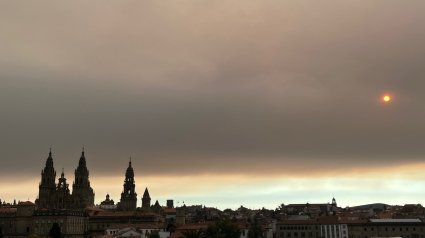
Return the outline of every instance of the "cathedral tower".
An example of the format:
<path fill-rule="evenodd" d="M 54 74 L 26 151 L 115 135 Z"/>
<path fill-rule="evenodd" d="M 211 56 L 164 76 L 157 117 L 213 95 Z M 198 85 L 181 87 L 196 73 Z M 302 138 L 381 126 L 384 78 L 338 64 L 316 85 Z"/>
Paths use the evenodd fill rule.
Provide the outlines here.
<path fill-rule="evenodd" d="M 54 196 L 56 188 L 55 179 L 56 181 L 56 172 L 54 169 L 51 148 L 50 149 L 49 156 L 48 156 L 45 167 L 41 172 L 41 181 L 39 185 L 39 193 L 38 198 L 36 201 L 37 207 L 42 208 L 53 209 L 54 200 Z"/>
<path fill-rule="evenodd" d="M 84 209 L 88 206 L 94 206 L 94 194 L 93 190 L 90 185 L 89 176 L 89 172 L 86 165 L 86 161 L 84 153 L 84 147 L 80 158 L 78 167 L 75 171 L 75 180 L 73 184 L 73 189 L 72 193 L 74 200 L 75 204 L 74 204 L 76 208 Z"/>
<path fill-rule="evenodd" d="M 142 210 L 145 212 L 150 212 L 150 207 L 151 199 L 147 188 L 146 188 L 142 198 Z"/>
<path fill-rule="evenodd" d="M 69 209 L 73 208 L 73 202 L 72 198 L 70 194 L 69 186 L 66 181 L 66 180 L 63 169 L 57 185 L 55 196 L 55 208 L 58 209 Z"/>
<path fill-rule="evenodd" d="M 125 211 L 135 211 L 137 206 L 137 194 L 135 191 L 134 171 L 131 164 L 131 159 L 130 157 L 129 165 L 126 171 L 125 175 L 125 179 L 123 187 L 123 191 L 121 194 L 120 204 L 119 209 Z"/>

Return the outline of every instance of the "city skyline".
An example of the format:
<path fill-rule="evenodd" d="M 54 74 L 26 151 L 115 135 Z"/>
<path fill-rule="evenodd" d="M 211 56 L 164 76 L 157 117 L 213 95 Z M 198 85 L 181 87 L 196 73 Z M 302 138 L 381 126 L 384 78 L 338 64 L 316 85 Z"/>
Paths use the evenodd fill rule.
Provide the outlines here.
<path fill-rule="evenodd" d="M 95 203 L 100 203 L 108 192 L 115 201 L 119 200 L 128 160 L 132 156 L 137 191 L 140 196 L 147 186 L 153 201 L 158 200 L 162 206 L 168 198 L 192 204 L 204 204 L 224 209 L 229 207 L 274 208 L 283 203 L 327 203 L 335 196 L 340 206 L 351 206 L 379 202 L 390 204 L 422 203 L 425 197 L 425 161 L 425 123 L 425 84 L 423 66 L 425 59 L 424 1 L 258 1 L 253 0 L 217 2 L 206 1 L 152 2 L 98 0 L 87 2 L 59 2 L 42 0 L 23 4 L 12 0 L 0 3 L 0 103 L 0 149 L 2 158 L 0 168 L 0 199 L 9 201 L 16 199 L 35 201 L 40 177 L 51 145 L 56 170 L 59 175 L 63 168 L 68 181 L 72 179 L 84 144 L 91 183 L 96 193 Z M 382 99 L 386 94 L 392 99 L 387 102 Z"/>
<path fill-rule="evenodd" d="M 210 194 L 206 193 L 206 197 L 198 196 L 210 187 L 207 185 L 206 189 L 202 187 L 192 187 L 184 192 L 175 197 L 165 196 L 162 194 L 170 192 L 170 189 L 164 189 L 164 191 L 158 191 L 156 186 L 160 187 L 172 183 L 170 178 L 166 177 L 162 177 L 163 180 L 165 178 L 165 184 L 160 184 L 160 185 L 153 183 L 154 192 L 159 192 L 160 196 L 159 197 L 152 195 L 153 204 L 157 199 L 161 205 L 165 205 L 165 201 L 169 199 L 174 199 L 177 206 L 182 206 L 186 198 L 185 204 L 192 205 L 208 205 L 222 209 L 230 208 L 234 209 L 245 204 L 247 208 L 256 209 L 262 208 L 273 209 L 283 204 L 324 203 L 331 203 L 331 199 L 326 200 L 327 191 L 320 193 L 319 198 L 315 198 L 315 196 L 308 193 L 303 193 L 303 197 L 300 201 L 299 196 L 294 196 L 294 194 L 284 194 L 284 198 L 289 195 L 289 199 L 288 202 L 283 201 L 279 203 L 274 207 L 273 204 L 279 201 L 280 198 L 270 198 L 262 192 L 268 189 L 276 189 L 276 187 L 268 186 L 263 184 L 264 180 L 255 177 L 256 181 L 260 179 L 260 183 L 253 185 L 257 187 L 257 190 L 244 192 L 240 197 L 235 196 L 234 191 L 228 193 L 226 185 L 222 187 L 220 195 L 213 196 L 217 199 L 224 197 L 223 194 L 230 194 L 231 196 L 227 198 L 225 203 L 221 202 L 215 202 L 209 198 Z M 392 201 L 391 199 L 377 200 L 375 196 L 367 197 L 363 197 L 365 193 L 359 194 L 365 202 L 361 203 L 362 200 L 358 201 L 359 203 L 350 204 L 336 197 L 340 207 L 364 205 L 368 203 L 385 203 L 391 205 L 402 205 L 412 203 L 407 200 L 403 203 L 399 204 L 394 204 L 386 201 Z M 104 192 L 106 187 L 107 191 L 104 196 L 98 194 L 95 198 L 95 204 L 100 204 L 100 202 L 104 200 L 107 194 L 118 203 L 119 199 L 119 195 L 122 191 L 122 182 L 120 187 L 113 187 L 109 185 L 100 189 L 101 192 Z M 327 187 L 319 184 L 332 182 L 329 180 L 321 180 L 317 181 L 297 179 L 290 179 L 289 182 L 295 181 L 299 185 L 303 186 L 305 190 L 309 191 L 318 192 L 313 187 L 317 187 L 321 190 Z M 27 199 L 21 199 L 14 197 L 11 199 L 10 197 L 21 193 L 17 192 L 2 197 L 2 201 L 12 202 L 14 200 L 26 201 Z M 116 177 L 106 177 L 107 181 L 103 181 L 107 184 L 118 184 L 124 177 L 123 175 L 122 178 Z M 420 185 L 410 183 L 409 185 L 405 184 L 398 185 L 394 190 L 402 191 L 403 187 L 412 187 L 415 189 L 420 187 Z M 65 176 L 68 180 L 68 184 L 74 184 L 73 173 L 67 175 L 65 168 L 62 168 L 62 172 L 64 172 Z M 38 186 L 32 187 L 28 184 L 23 192 L 28 195 L 28 191 L 35 190 L 36 192 L 35 196 L 38 196 Z M 293 186 L 282 185 L 279 189 L 288 191 L 295 190 Z M 136 167 L 135 179 L 136 185 L 136 193 L 138 189 L 142 191 L 147 187 L 137 187 L 137 169 Z M 255 199 L 258 199 L 257 203 L 252 203 L 251 199 L 249 199 L 249 196 L 256 196 Z M 137 200 L 137 207 L 141 207 L 141 195 Z M 351 181 L 345 179 L 344 181 L 339 181 L 338 184 L 343 184 Z M 148 178 L 147 181 L 156 180 L 159 178 Z M 57 173 L 56 182 L 60 178 L 60 174 Z M 96 181 L 96 178 L 89 177 L 91 181 Z M 422 204 L 422 201 L 418 202 L 413 202 L 413 204 Z M 190 183 L 190 181 L 186 179 L 184 184 Z M 16 190 L 22 190 L 20 185 Z M 36 200 L 31 199 L 29 194 L 28 199 L 32 201 Z M 366 181 L 371 182 L 370 177 Z M 332 194 L 332 198 L 335 198 L 335 194 Z M 95 192 L 96 194 L 96 187 L 93 187 Z M 219 182 L 226 183 L 223 180 Z M 150 181 L 146 184 L 152 184 Z M 274 203 L 269 202 L 271 199 Z M 264 200 L 267 203 L 262 203 Z M 130 159 L 128 159 L 127 166 Z M 173 189 L 171 193 L 175 192 Z M 411 194 L 406 195 L 411 196 Z M 55 170 L 57 172 L 56 167 Z"/>

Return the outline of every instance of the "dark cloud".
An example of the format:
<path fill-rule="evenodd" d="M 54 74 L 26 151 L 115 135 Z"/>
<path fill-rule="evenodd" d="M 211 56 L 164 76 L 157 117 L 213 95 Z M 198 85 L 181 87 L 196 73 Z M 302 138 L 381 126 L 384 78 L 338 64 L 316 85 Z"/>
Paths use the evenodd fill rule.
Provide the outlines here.
<path fill-rule="evenodd" d="M 231 1 L 227 2 L 191 1 L 152 3 L 131 1 L 53 2 L 21 3 L 10 1 L 1 4 L 0 11 L 0 106 L 3 114 L 0 118 L 2 158 L 1 174 L 7 175 L 21 171 L 35 176 L 45 163 L 49 145 L 53 145 L 56 170 L 63 166 L 71 170 L 77 166 L 81 145 L 86 144 L 89 169 L 93 174 L 110 173 L 115 175 L 124 173 L 128 157 L 132 156 L 140 171 L 147 174 L 228 173 L 255 173 L 295 168 L 300 164 L 316 164 L 320 168 L 333 168 L 393 165 L 420 161 L 425 150 L 421 143 L 424 139 L 425 83 L 422 67 L 425 62 L 423 1 L 375 1 L 335 2 Z M 380 101 L 385 92 L 393 97 L 392 103 L 385 104 Z"/>

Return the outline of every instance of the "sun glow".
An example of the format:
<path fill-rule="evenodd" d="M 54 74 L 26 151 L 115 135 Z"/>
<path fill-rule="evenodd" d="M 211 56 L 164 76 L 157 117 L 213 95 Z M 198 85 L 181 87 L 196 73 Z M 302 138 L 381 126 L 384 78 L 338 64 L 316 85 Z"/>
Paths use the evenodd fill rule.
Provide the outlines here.
<path fill-rule="evenodd" d="M 387 95 L 386 94 L 383 98 L 383 100 L 387 102 L 390 101 L 390 97 Z"/>

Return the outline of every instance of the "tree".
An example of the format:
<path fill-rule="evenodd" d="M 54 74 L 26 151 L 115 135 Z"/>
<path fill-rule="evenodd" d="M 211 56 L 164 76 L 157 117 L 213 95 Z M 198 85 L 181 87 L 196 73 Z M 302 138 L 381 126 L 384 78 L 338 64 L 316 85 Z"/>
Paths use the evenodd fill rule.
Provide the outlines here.
<path fill-rule="evenodd" d="M 149 236 L 149 238 L 160 238 L 159 234 L 157 230 L 153 230 Z"/>
<path fill-rule="evenodd" d="M 238 226 L 238 225 L 230 223 L 230 219 L 226 218 L 224 220 L 217 222 L 215 222 L 215 225 L 209 225 L 205 231 L 205 234 L 206 238 L 240 238 L 241 231 L 240 230 Z"/>
<path fill-rule="evenodd" d="M 169 223 L 166 229 L 168 231 L 171 233 L 174 233 L 176 229 L 176 227 L 173 223 Z"/>
<path fill-rule="evenodd" d="M 180 238 L 204 238 L 205 236 L 204 231 L 203 229 L 195 230 L 191 230 L 185 229 L 187 230 L 182 232 L 183 236 L 179 237 Z"/>
<path fill-rule="evenodd" d="M 61 228 L 60 228 L 58 223 L 56 222 L 54 222 L 52 227 L 49 232 L 49 236 L 52 238 L 62 238 Z"/>
<path fill-rule="evenodd" d="M 247 234 L 248 238 L 263 238 L 263 233 L 261 227 L 262 226 L 258 224 L 258 217 L 256 216 L 254 216 L 253 220 L 255 221 L 251 223 L 251 226 Z"/>

